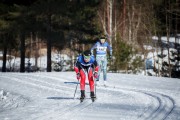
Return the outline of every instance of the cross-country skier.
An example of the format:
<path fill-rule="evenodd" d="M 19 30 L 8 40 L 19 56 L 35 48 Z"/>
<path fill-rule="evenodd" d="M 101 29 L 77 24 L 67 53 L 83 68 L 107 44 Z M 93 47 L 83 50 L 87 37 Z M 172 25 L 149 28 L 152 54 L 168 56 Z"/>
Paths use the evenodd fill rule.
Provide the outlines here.
<path fill-rule="evenodd" d="M 110 54 L 109 58 L 111 59 L 112 57 L 112 48 L 106 40 L 106 36 L 101 36 L 100 40 L 97 42 L 95 44 L 91 49 L 91 53 L 93 54 L 93 50 L 96 49 L 96 59 L 98 64 L 100 68 L 100 70 L 98 72 L 98 78 L 96 80 L 97 86 L 98 84 L 98 82 L 100 78 L 100 72 L 103 71 L 104 86 L 105 85 L 106 87 L 107 82 L 106 84 L 107 78 L 107 49 L 109 50 Z"/>
<path fill-rule="evenodd" d="M 88 81 L 89 79 L 90 93 L 90 97 L 93 99 L 97 98 L 96 97 L 94 91 L 94 78 L 97 78 L 98 76 L 98 70 L 99 68 L 97 63 L 94 57 L 95 56 L 91 56 L 91 52 L 90 50 L 86 50 L 82 55 L 79 55 L 75 64 L 74 69 L 75 70 L 77 79 L 80 81 L 81 96 L 80 98 L 81 102 L 85 97 L 85 86 L 86 74 L 87 72 Z"/>

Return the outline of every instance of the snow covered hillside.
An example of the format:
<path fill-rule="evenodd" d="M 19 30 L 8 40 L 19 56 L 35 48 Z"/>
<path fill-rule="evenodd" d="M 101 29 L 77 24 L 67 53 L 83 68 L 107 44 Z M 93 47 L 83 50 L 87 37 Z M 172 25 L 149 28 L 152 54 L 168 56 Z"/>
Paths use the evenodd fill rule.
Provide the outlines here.
<path fill-rule="evenodd" d="M 180 79 L 164 78 L 136 75 L 119 74 L 113 73 L 108 73 L 108 87 L 105 87 L 102 85 L 96 87 L 97 93 L 97 99 L 93 104 L 90 99 L 89 94 L 89 87 L 90 86 L 86 85 L 86 98 L 84 102 L 80 103 L 79 99 L 80 94 L 79 85 L 75 98 L 74 98 L 74 93 L 77 83 L 74 72 L 52 72 L 50 73 L 45 72 L 41 73 L 0 73 L 0 119 L 3 120 L 86 120 L 153 120 L 180 120 Z M 102 80 L 100 84 L 103 84 Z"/>

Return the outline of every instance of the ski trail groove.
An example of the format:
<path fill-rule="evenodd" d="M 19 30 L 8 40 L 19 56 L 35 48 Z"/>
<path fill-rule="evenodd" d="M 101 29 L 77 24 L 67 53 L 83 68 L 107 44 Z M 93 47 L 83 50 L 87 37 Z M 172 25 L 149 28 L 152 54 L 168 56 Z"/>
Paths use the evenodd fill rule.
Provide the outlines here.
<path fill-rule="evenodd" d="M 146 94 L 153 97 L 154 98 L 158 100 L 158 105 L 156 109 L 151 112 L 148 116 L 143 119 L 148 120 L 153 120 L 158 118 L 160 120 L 164 120 L 168 117 L 175 107 L 175 101 L 170 97 L 169 96 L 158 93 L 151 93 L 153 92 L 149 93 L 147 93 L 143 92 Z"/>
<path fill-rule="evenodd" d="M 151 103 L 149 107 L 148 105 L 148 107 L 143 113 L 138 116 L 138 119 L 147 120 L 154 120 L 156 119 L 161 120 L 165 120 L 171 113 L 175 107 L 175 103 L 174 99 L 167 95 L 161 94 L 162 93 L 153 92 L 142 90 L 133 89 L 123 88 L 113 86 L 109 86 L 105 88 L 101 86 L 100 88 L 103 89 L 115 90 L 120 91 L 128 91 L 135 92 L 143 94 L 152 98 L 152 105 Z"/>
<path fill-rule="evenodd" d="M 53 112 L 45 114 L 44 114 L 40 117 L 36 118 L 39 119 L 45 120 L 43 119 L 47 117 L 50 118 L 54 118 L 55 116 L 55 118 L 59 116 L 64 117 L 70 114 L 72 115 L 72 113 L 75 114 L 77 112 L 82 110 L 86 108 L 92 104 L 92 102 L 89 103 L 88 101 L 91 101 L 91 99 L 87 100 L 84 100 L 83 102 L 71 107 L 69 107 L 65 109 L 53 109 Z M 41 83 L 42 81 L 40 81 L 34 78 L 33 79 L 31 78 L 25 78 L 26 80 L 22 80 L 22 76 L 10 75 L 12 76 L 2 76 L 3 78 L 10 79 L 12 82 L 12 80 L 16 82 L 23 83 L 21 84 L 29 85 L 35 87 L 39 89 L 46 89 L 54 91 L 63 92 L 64 92 L 64 90 L 52 88 L 53 87 L 42 85 L 42 83 Z M 40 84 L 35 83 L 33 82 L 38 81 Z M 48 82 L 44 82 L 48 85 L 49 85 L 49 83 Z M 58 86 L 55 84 L 50 84 L 51 85 Z M 25 81 L 27 80 L 31 80 L 29 81 Z M 61 87 L 60 85 L 59 87 Z"/>
<path fill-rule="evenodd" d="M 81 111 L 85 109 L 93 104 L 91 101 L 91 99 L 86 99 L 81 103 L 79 103 L 73 106 L 66 108 L 62 109 L 64 110 L 60 109 L 55 109 L 51 112 L 38 117 L 39 118 L 34 118 L 40 120 L 48 119 L 52 119 L 54 120 L 56 118 L 58 118 L 58 119 L 59 120 L 59 118 L 60 118 L 64 120 L 68 120 L 69 118 L 67 117 L 71 116 L 71 117 L 76 114 L 80 111 Z"/>
<path fill-rule="evenodd" d="M 139 102 L 140 99 L 141 101 L 141 97 L 139 98 L 135 97 L 135 95 L 143 96 L 143 98 L 147 98 L 149 100 L 145 107 L 141 106 L 141 110 L 143 107 L 144 111 L 143 111 L 137 115 L 137 119 L 140 120 L 166 120 L 175 108 L 175 100 L 171 97 L 167 95 L 152 91 L 142 90 L 141 90 L 137 88 L 127 88 L 111 86 L 108 86 L 105 88 L 101 86 L 96 89 L 106 90 L 106 91 L 110 90 L 116 92 L 121 92 L 125 94 L 126 95 L 127 93 L 127 97 L 133 97 L 136 101 L 136 98 L 138 102 L 134 102 L 137 103 L 132 105 L 144 105 Z M 24 87 L 33 87 L 39 90 L 40 89 L 44 89 L 49 90 L 53 92 L 66 93 L 70 96 L 71 91 L 69 90 L 74 90 L 74 88 L 69 87 L 63 84 L 61 84 L 65 79 L 52 76 L 50 76 L 38 74 L 34 76 L 30 75 L 29 76 L 31 77 L 27 77 L 28 75 L 26 74 L 8 74 L 8 76 L 6 75 L 1 76 L 1 78 L 6 78 L 4 79 L 9 81 L 8 82 L 12 83 L 17 82 L 23 85 L 28 85 Z M 56 107 L 41 113 L 33 117 L 29 118 L 30 119 L 36 119 L 41 120 L 48 119 L 52 119 L 54 120 L 58 118 L 62 118 L 64 120 L 68 120 L 69 116 L 72 118 L 78 113 L 79 114 L 78 112 L 88 108 L 88 107 L 93 105 L 94 104 L 90 101 L 92 100 L 88 98 L 81 103 L 76 103 L 75 105 L 71 103 L 67 108 L 60 108 Z M 17 101 L 19 100 L 18 96 L 16 99 L 16 97 L 8 104 L 3 104 L 6 105 L 2 107 L 11 107 L 10 103 L 14 104 L 13 105 L 12 109 L 13 109 L 20 106 L 13 101 Z M 98 110 L 99 114 L 103 112 Z M 116 114 L 118 118 L 120 115 Z M 57 83 L 61 83 L 60 85 Z M 21 105 L 24 106 L 25 104 Z"/>
<path fill-rule="evenodd" d="M 40 75 L 36 76 L 38 75 L 34 76 L 26 77 L 22 76 L 27 79 L 24 80 L 28 79 L 31 80 L 32 80 L 36 82 L 40 82 L 40 83 L 49 85 L 59 87 L 63 88 L 62 87 L 70 89 L 71 89 L 73 88 L 68 87 L 64 85 L 64 86 L 52 83 L 54 82 L 52 81 L 56 81 L 61 82 L 61 80 L 64 81 L 64 79 L 57 78 L 53 77 L 45 76 L 46 77 L 42 76 L 38 76 Z M 22 78 L 22 77 L 16 75 L 15 77 L 17 77 L 20 78 L 18 77 Z M 42 79 L 39 79 L 40 78 Z"/>
<path fill-rule="evenodd" d="M 12 78 L 11 79 L 12 75 L 11 77 L 9 76 L 3 76 L 1 77 L 7 78 L 16 82 L 18 82 L 22 84 L 29 85 L 37 88 L 38 89 L 47 89 L 53 91 L 59 92 L 63 93 L 61 92 L 65 93 L 67 91 L 61 90 L 63 89 L 53 87 L 51 86 L 52 87 L 40 84 L 35 83 L 37 84 L 35 84 L 33 81 L 29 81 L 21 80 L 22 78 L 17 77 L 19 76 L 15 76 Z M 25 79 L 29 79 L 31 78 L 27 78 Z M 32 78 L 31 80 L 33 80 Z"/>

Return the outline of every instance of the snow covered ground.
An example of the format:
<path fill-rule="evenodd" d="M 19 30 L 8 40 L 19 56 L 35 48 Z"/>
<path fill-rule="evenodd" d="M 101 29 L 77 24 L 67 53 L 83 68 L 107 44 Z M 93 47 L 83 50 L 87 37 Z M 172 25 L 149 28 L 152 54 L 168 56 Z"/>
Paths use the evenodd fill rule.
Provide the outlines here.
<path fill-rule="evenodd" d="M 79 84 L 75 98 L 74 98 L 74 93 L 77 83 L 74 72 L 45 72 L 41 73 L 0 73 L 0 119 L 3 120 L 180 120 L 180 80 L 178 79 L 165 78 L 145 76 L 139 75 L 133 75 L 112 73 L 108 73 L 108 87 L 105 87 L 102 85 L 96 87 L 97 99 L 93 104 L 91 101 L 89 95 L 89 87 L 90 86 L 86 85 L 86 99 L 82 104 L 78 99 L 80 95 Z M 100 84 L 103 84 L 102 79 Z"/>

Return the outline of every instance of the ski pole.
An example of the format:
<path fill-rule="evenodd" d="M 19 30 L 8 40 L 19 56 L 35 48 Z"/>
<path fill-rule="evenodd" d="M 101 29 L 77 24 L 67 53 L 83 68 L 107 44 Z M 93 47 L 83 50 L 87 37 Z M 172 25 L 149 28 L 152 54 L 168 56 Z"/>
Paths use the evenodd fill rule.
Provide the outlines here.
<path fill-rule="evenodd" d="M 95 85 L 94 89 L 95 94 L 96 96 L 96 81 L 95 77 L 93 77 L 94 79 L 93 78 L 94 82 L 94 87 Z"/>
<path fill-rule="evenodd" d="M 75 90 L 73 100 L 75 97 L 75 96 L 77 89 L 79 83 L 77 83 Z"/>
<path fill-rule="evenodd" d="M 94 70 L 93 71 L 93 78 L 95 86 L 94 88 L 95 96 L 96 94 L 96 85 L 97 87 L 96 79 L 98 79 L 94 77 Z M 93 70 L 94 68 L 95 70 L 95 66 L 93 66 Z"/>
<path fill-rule="evenodd" d="M 96 94 L 96 79 L 94 80 L 95 82 L 95 96 Z"/>

